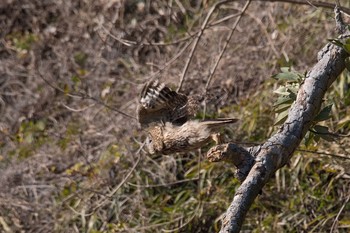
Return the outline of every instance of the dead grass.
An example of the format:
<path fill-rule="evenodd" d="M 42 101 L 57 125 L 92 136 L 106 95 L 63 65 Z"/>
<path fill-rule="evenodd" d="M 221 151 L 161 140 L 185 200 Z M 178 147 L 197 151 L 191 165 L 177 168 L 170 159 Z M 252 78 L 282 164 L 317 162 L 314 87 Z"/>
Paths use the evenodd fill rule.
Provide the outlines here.
<path fill-rule="evenodd" d="M 0 4 L 0 132 L 0 231 L 9 232 L 146 232 L 167 230 L 171 232 L 215 232 L 220 228 L 220 216 L 227 208 L 239 183 L 233 177 L 232 168 L 226 164 L 212 164 L 202 160 L 204 151 L 178 155 L 152 158 L 139 149 L 145 136 L 137 129 L 134 114 L 139 90 L 146 80 L 156 77 L 167 83 L 177 84 L 190 50 L 182 49 L 194 39 L 212 2 L 190 1 L 116 1 L 48 1 L 12 0 Z M 331 38 L 335 36 L 332 11 L 308 6 L 296 6 L 285 3 L 266 3 L 254 1 L 241 21 L 215 74 L 209 90 L 218 96 L 218 101 L 208 106 L 207 116 L 234 116 L 242 119 L 241 123 L 225 131 L 228 139 L 240 142 L 263 142 L 273 131 L 272 89 L 277 85 L 268 78 L 282 66 L 292 65 L 302 73 L 315 63 L 317 51 Z M 248 232 L 320 232 L 329 231 L 341 207 L 345 205 L 336 228 L 340 232 L 349 231 L 349 202 L 345 206 L 349 191 L 348 162 L 329 156 L 301 153 L 295 155 L 290 167 L 282 169 L 264 190 L 247 217 L 244 230 Z M 223 45 L 225 39 L 235 18 L 218 23 L 218 20 L 236 13 L 243 6 L 239 1 L 223 6 L 213 17 L 199 42 L 182 89 L 187 93 L 200 93 L 204 91 L 209 72 Z M 328 144 L 320 143 L 315 148 L 331 153 L 349 155 L 347 138 Z M 349 110 L 348 105 L 341 104 L 350 95 L 335 99 L 337 90 L 332 91 L 338 108 L 332 125 L 345 118 Z M 350 127 L 345 125 L 340 133 L 347 134 Z M 350 7 L 346 0 L 342 5 Z M 122 111 L 125 115 L 112 110 Z"/>

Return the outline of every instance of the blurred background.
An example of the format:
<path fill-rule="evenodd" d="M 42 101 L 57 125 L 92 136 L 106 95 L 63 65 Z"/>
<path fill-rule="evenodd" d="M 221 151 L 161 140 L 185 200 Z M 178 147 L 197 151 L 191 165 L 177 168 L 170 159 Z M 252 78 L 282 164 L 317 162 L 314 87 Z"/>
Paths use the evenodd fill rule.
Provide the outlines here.
<path fill-rule="evenodd" d="M 239 184 L 234 175 L 233 165 L 222 163 L 210 163 L 204 159 L 207 148 L 189 153 L 150 157 L 142 147 L 146 134 L 139 129 L 135 118 L 139 92 L 146 81 L 156 78 L 176 89 L 193 45 L 209 11 L 216 1 L 202 0 L 126 0 L 83 0 L 75 1 L 3 0 L 0 4 L 0 232 L 217 232 L 220 228 L 220 218 L 229 205 Z M 188 94 L 204 93 L 209 77 L 208 91 L 216 98 L 202 106 L 196 118 L 235 117 L 242 120 L 222 131 L 225 140 L 249 146 L 262 143 L 274 133 L 277 114 L 273 106 L 278 96 L 274 92 L 282 83 L 271 78 L 282 67 L 290 67 L 303 74 L 317 62 L 317 53 L 330 39 L 336 37 L 333 9 L 316 5 L 261 1 L 252 1 L 237 27 L 212 77 L 210 74 L 246 1 L 233 1 L 222 5 L 213 12 L 198 42 L 180 92 Z M 336 232 L 350 232 L 350 136 L 350 78 L 348 71 L 344 71 L 325 96 L 325 104 L 332 104 L 331 118 L 324 122 L 331 132 L 341 135 L 327 141 L 320 137 L 301 145 L 289 165 L 278 171 L 255 201 L 246 218 L 242 232 L 329 232 L 331 228 Z M 349 0 L 340 0 L 342 6 L 350 8 Z M 344 19 L 350 22 L 348 13 Z"/>

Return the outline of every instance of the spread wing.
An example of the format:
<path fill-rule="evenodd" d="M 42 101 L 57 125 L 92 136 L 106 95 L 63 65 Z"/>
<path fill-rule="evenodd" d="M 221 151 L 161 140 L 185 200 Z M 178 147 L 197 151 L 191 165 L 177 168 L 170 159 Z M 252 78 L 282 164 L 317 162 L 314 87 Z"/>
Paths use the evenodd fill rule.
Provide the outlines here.
<path fill-rule="evenodd" d="M 157 80 L 146 83 L 142 90 L 139 100 L 139 105 L 137 111 L 138 120 L 141 125 L 141 127 L 145 127 L 149 126 L 153 123 L 163 123 L 170 122 L 174 124 L 180 125 L 186 122 L 189 115 L 188 98 L 186 95 L 178 93 L 172 90 L 163 83 L 161 83 Z"/>

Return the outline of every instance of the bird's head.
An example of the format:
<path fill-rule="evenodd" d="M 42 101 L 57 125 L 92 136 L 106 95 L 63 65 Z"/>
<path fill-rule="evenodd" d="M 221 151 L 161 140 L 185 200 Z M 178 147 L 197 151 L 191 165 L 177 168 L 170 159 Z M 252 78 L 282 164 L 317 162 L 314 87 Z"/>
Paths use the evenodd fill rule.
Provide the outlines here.
<path fill-rule="evenodd" d="M 148 151 L 151 155 L 158 154 L 162 152 L 164 146 L 163 141 L 162 128 L 158 126 L 154 126 L 153 128 L 148 131 L 148 136 L 146 139 L 146 147 Z"/>

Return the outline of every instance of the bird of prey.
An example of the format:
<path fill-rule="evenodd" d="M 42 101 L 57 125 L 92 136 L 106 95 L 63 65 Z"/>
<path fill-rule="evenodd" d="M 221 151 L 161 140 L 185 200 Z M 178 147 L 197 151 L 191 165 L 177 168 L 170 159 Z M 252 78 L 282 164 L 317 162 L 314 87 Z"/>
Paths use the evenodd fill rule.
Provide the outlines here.
<path fill-rule="evenodd" d="M 197 96 L 187 96 L 172 90 L 167 85 L 156 80 L 146 83 L 142 89 L 137 110 L 137 117 L 142 129 L 145 129 L 148 133 L 148 137 L 146 142 L 146 146 L 150 154 L 170 154 L 178 152 L 185 152 L 200 148 L 204 146 L 213 139 L 217 142 L 218 128 L 224 125 L 233 123 L 238 120 L 233 118 L 217 119 L 200 121 L 191 119 L 195 114 L 199 107 L 200 100 L 204 98 Z"/>

